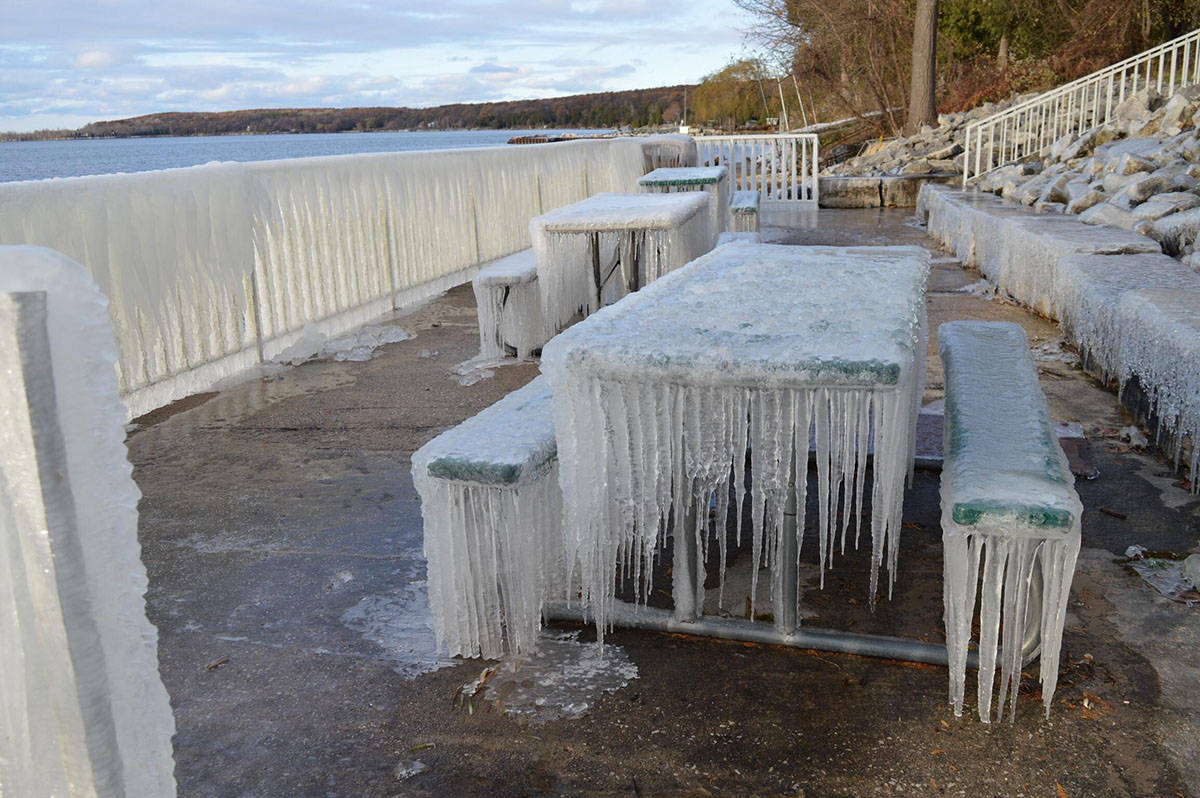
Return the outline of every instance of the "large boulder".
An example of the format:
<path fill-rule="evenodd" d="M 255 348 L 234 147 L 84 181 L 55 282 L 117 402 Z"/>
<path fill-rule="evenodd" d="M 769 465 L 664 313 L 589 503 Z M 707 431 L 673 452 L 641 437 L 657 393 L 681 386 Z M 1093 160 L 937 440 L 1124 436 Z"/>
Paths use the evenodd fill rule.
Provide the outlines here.
<path fill-rule="evenodd" d="M 1094 225 L 1107 224 L 1131 231 L 1138 220 L 1127 210 L 1118 207 L 1108 202 L 1102 202 L 1079 214 L 1080 221 Z"/>
<path fill-rule="evenodd" d="M 1104 191 L 1110 194 L 1115 194 L 1120 191 L 1126 186 L 1143 178 L 1150 176 L 1151 171 L 1144 171 L 1127 174 L 1121 174 L 1114 172 L 1104 175 L 1100 183 Z"/>
<path fill-rule="evenodd" d="M 1107 199 L 1107 195 L 1101 191 L 1095 190 L 1090 190 L 1084 194 L 1072 198 L 1067 206 L 1066 211 L 1072 214 L 1080 214 L 1089 209 L 1103 202 Z"/>
<path fill-rule="evenodd" d="M 1132 210 L 1132 214 L 1136 219 L 1152 221 L 1165 217 L 1178 212 L 1200 207 L 1200 196 L 1189 192 L 1164 192 L 1152 197 Z"/>
<path fill-rule="evenodd" d="M 1144 202 L 1154 195 L 1170 190 L 1173 186 L 1171 176 L 1154 174 L 1137 179 L 1127 184 L 1109 200 L 1110 204 L 1128 210 Z"/>

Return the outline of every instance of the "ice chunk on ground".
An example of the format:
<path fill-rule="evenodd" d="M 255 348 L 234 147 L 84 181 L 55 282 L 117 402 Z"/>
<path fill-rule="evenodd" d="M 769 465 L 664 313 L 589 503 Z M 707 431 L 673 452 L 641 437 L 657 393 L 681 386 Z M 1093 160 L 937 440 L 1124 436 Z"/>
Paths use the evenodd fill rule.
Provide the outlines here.
<path fill-rule="evenodd" d="M 478 711 L 486 705 L 535 725 L 555 720 L 577 718 L 586 715 L 603 695 L 619 690 L 638 676 L 638 668 L 619 645 L 578 642 L 579 632 L 556 633 L 546 630 L 541 634 L 535 653 L 508 656 L 501 663 L 461 689 L 457 701 L 467 711 Z"/>

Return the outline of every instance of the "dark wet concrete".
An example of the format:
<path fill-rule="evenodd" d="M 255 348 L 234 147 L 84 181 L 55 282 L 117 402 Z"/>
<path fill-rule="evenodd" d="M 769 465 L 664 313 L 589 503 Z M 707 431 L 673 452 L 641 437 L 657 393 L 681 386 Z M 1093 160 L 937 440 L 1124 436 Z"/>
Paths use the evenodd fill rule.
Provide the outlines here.
<path fill-rule="evenodd" d="M 534 365 L 510 366 L 467 388 L 450 372 L 477 349 L 470 287 L 460 287 L 398 322 L 417 337 L 385 348 L 370 363 L 312 363 L 156 413 L 129 436 L 130 453 L 143 496 L 140 533 L 150 580 L 148 612 L 160 631 L 160 665 L 177 716 L 176 771 L 182 795 L 532 795 L 555 794 L 1058 795 L 1185 795 L 1197 776 L 1197 612 L 1159 597 L 1112 560 L 1131 543 L 1186 553 L 1200 536 L 1196 503 L 1162 459 L 1119 442 L 1116 430 L 1129 423 L 1111 393 L 1068 364 L 1049 359 L 1038 364 L 1056 418 L 1082 422 L 1100 477 L 1078 486 L 1085 505 L 1084 550 L 1073 593 L 1054 713 L 1044 720 L 1035 678 L 1025 678 L 1015 723 L 981 724 L 973 714 L 973 678 L 963 719 L 947 710 L 945 669 L 840 655 L 617 630 L 610 638 L 639 666 L 640 678 L 600 701 L 588 717 L 526 727 L 493 711 L 469 716 L 453 708 L 454 694 L 488 663 L 468 661 L 412 677 L 432 655 L 423 606 L 420 512 L 409 474 L 409 455 L 417 446 L 533 377 Z M 810 590 L 805 600 L 819 625 L 942 640 L 937 474 L 920 471 L 906 500 L 900 576 L 893 599 L 866 610 L 866 559 L 861 553 L 839 558 L 823 592 Z M 765 230 L 770 240 L 809 244 L 931 244 L 906 210 L 827 211 Z M 947 260 L 936 264 L 929 299 L 931 327 L 949 318 L 1003 318 L 1023 323 L 1035 343 L 1057 339 L 1055 326 L 1010 304 L 958 292 L 979 276 Z M 403 781 L 393 771 L 404 760 L 420 760 L 430 769 Z M 940 367 L 929 360 L 927 400 L 941 396 Z"/>

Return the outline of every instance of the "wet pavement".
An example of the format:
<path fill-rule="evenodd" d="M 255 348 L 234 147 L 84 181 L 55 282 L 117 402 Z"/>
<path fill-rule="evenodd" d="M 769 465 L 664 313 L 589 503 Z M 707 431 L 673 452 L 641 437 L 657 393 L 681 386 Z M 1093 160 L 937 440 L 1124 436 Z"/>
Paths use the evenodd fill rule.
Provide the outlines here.
<path fill-rule="evenodd" d="M 945 669 L 836 654 L 619 630 L 608 638 L 638 670 L 628 685 L 598 697 L 584 716 L 532 723 L 482 701 L 463 712 L 460 689 L 495 662 L 445 660 L 435 652 L 425 601 L 420 509 L 409 474 L 409 456 L 419 445 L 534 377 L 535 364 L 498 367 L 490 378 L 463 386 L 454 368 L 474 354 L 478 343 L 471 288 L 461 286 L 394 321 L 415 337 L 385 346 L 368 362 L 316 361 L 180 403 L 139 420 L 128 438 L 135 479 L 142 491 L 140 535 L 150 580 L 148 612 L 160 631 L 160 665 L 176 716 L 175 754 L 181 795 L 1061 795 L 1189 795 L 1200 785 L 1199 610 L 1169 601 L 1117 561 L 1130 544 L 1186 555 L 1200 540 L 1200 500 L 1180 488 L 1180 477 L 1157 453 L 1122 442 L 1120 430 L 1131 423 L 1111 392 L 1073 366 L 1054 325 L 1009 303 L 963 290 L 981 278 L 936 249 L 929 295 L 930 327 L 953 318 L 1005 319 L 1023 324 L 1038 351 L 1041 380 L 1057 420 L 1080 422 L 1098 478 L 1077 483 L 1085 508 L 1082 552 L 1075 579 L 1053 714 L 1044 720 L 1035 678 L 1024 678 L 1015 721 L 982 725 L 974 714 L 972 673 L 963 718 L 947 709 Z M 867 553 L 841 557 L 817 591 L 814 545 L 801 554 L 812 565 L 806 624 L 942 641 L 938 474 L 920 470 L 905 500 L 905 526 L 896 592 L 873 613 L 866 608 Z M 767 240 L 800 244 L 933 244 L 905 210 L 821 211 L 763 229 Z M 927 402 L 942 397 L 937 354 L 927 360 Z M 737 561 L 725 597 L 737 612 Z M 669 594 L 665 560 L 655 592 Z M 569 624 L 555 624 L 555 632 L 592 632 Z"/>

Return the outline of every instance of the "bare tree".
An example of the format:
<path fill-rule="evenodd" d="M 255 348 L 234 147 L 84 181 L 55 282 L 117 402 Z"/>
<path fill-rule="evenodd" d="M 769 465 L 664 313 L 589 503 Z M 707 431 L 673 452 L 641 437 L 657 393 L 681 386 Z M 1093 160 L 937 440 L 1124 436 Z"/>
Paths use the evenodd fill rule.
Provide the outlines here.
<path fill-rule="evenodd" d="M 911 77 L 911 83 L 906 131 L 912 134 L 924 124 L 934 124 L 937 118 L 936 103 L 936 52 L 938 0 L 917 0 L 913 37 Z"/>

